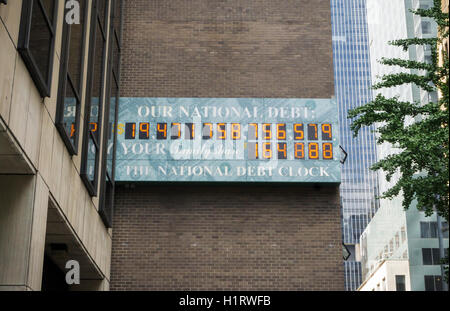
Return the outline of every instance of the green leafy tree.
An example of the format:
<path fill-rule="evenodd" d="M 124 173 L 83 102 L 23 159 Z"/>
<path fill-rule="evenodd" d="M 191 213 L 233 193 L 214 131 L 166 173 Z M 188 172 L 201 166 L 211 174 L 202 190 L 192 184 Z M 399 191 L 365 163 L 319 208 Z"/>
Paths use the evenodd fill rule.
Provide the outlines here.
<path fill-rule="evenodd" d="M 440 95 L 438 102 L 421 103 L 400 101 L 399 97 L 387 98 L 380 94 L 372 101 L 365 105 L 349 111 L 349 118 L 354 119 L 351 128 L 355 136 L 363 126 L 377 125 L 376 130 L 378 134 L 377 142 L 381 144 L 386 142 L 397 148 L 399 152 L 388 156 L 373 165 L 372 170 L 385 170 L 387 180 L 390 181 L 395 173 L 399 172 L 400 177 L 392 187 L 382 194 L 382 198 L 392 199 L 402 192 L 403 198 L 403 208 L 408 209 L 413 201 L 417 199 L 417 208 L 429 216 L 436 210 L 439 215 L 449 220 L 449 126 L 449 60 L 447 54 L 443 55 L 443 64 L 439 64 L 437 47 L 443 38 L 449 37 L 449 21 L 448 14 L 441 11 L 441 0 L 434 0 L 434 6 L 428 10 L 420 9 L 410 11 L 414 14 L 433 19 L 438 25 L 438 38 L 410 38 L 393 41 L 388 44 L 401 48 L 405 51 L 416 46 L 427 46 L 431 49 L 432 61 L 428 63 L 416 60 L 392 58 L 381 58 L 380 63 L 389 66 L 401 67 L 408 70 L 400 73 L 387 74 L 382 77 L 380 82 L 373 85 L 374 89 L 388 88 L 412 84 L 428 92 L 439 91 Z M 404 122 L 416 118 L 412 124 Z"/>

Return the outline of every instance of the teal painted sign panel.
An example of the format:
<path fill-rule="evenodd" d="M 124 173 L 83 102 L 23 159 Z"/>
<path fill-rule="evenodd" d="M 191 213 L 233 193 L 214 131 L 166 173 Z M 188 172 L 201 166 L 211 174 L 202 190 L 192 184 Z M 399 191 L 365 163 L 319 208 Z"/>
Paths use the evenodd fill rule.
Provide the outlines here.
<path fill-rule="evenodd" d="M 336 102 L 330 99 L 286 99 L 242 98 L 121 98 L 119 109 L 115 180 L 119 181 L 186 182 L 289 182 L 340 183 L 340 165 L 338 112 Z"/>

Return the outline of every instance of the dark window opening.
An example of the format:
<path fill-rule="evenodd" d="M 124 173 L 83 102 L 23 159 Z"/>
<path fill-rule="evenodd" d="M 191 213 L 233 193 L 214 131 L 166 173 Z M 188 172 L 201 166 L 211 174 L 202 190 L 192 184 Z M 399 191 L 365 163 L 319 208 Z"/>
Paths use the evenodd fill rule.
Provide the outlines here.
<path fill-rule="evenodd" d="M 58 1 L 52 0 L 30 0 L 28 1 L 23 1 L 18 47 L 18 50 L 39 92 L 42 97 L 49 97 L 51 92 L 52 71 L 53 67 L 54 50 L 56 27 L 56 18 Z"/>
<path fill-rule="evenodd" d="M 406 275 L 397 275 L 395 276 L 396 284 L 396 291 L 406 291 L 405 276 Z"/>
<path fill-rule="evenodd" d="M 112 227 L 112 220 L 114 197 L 114 192 L 115 184 L 114 179 L 115 171 L 114 173 L 116 146 L 116 133 L 120 92 L 120 66 L 121 44 L 121 28 L 122 6 L 122 0 L 116 0 L 112 2 L 111 17 L 110 42 L 109 68 L 108 75 L 108 86 L 105 117 L 105 121 L 108 125 L 104 134 L 103 140 L 104 142 L 102 153 L 103 157 L 101 181 L 101 192 L 99 212 L 104 222 L 107 227 Z"/>
<path fill-rule="evenodd" d="M 442 291 L 442 277 L 438 275 L 425 275 L 424 278 L 425 287 L 425 291 Z"/>
<path fill-rule="evenodd" d="M 91 21 L 91 27 L 89 57 L 89 64 L 90 72 L 86 100 L 83 140 L 83 147 L 81 167 L 81 176 L 91 196 L 97 196 L 98 180 L 98 170 L 100 154 L 100 133 L 102 130 L 102 121 L 104 73 L 105 64 L 106 36 L 105 22 L 102 17 L 107 7 L 104 0 L 97 0 L 94 4 Z"/>
<path fill-rule="evenodd" d="M 86 19 L 86 0 L 80 0 L 80 24 L 72 24 L 64 23 L 62 40 L 61 59 L 60 76 L 57 105 L 56 120 L 56 126 L 63 140 L 71 155 L 78 154 L 79 128 L 80 123 L 81 103 L 82 75 L 84 64 L 84 51 L 86 35 L 85 23 Z"/>
<path fill-rule="evenodd" d="M 431 34 L 431 23 L 428 21 L 422 21 L 421 24 L 422 34 Z"/>
<path fill-rule="evenodd" d="M 41 291 L 69 291 L 69 287 L 65 279 L 65 272 L 61 271 L 60 269 L 52 260 L 48 255 L 44 255 L 44 259 L 42 277 L 42 284 Z"/>
<path fill-rule="evenodd" d="M 422 238 L 438 238 L 438 231 L 437 222 L 420 222 L 421 239 Z M 448 238 L 448 223 L 446 222 L 442 222 L 442 234 L 443 238 Z"/>
<path fill-rule="evenodd" d="M 424 248 L 423 247 L 422 252 L 423 265 L 441 265 L 440 252 L 439 248 Z M 444 248 L 444 253 L 448 253 L 448 248 L 446 248 L 445 250 Z"/>
<path fill-rule="evenodd" d="M 423 265 L 432 265 L 433 261 L 432 258 L 432 254 L 431 249 L 427 248 L 428 249 L 423 248 L 422 251 Z"/>
<path fill-rule="evenodd" d="M 449 238 L 449 227 L 448 222 L 442 222 L 442 237 L 445 238 Z"/>

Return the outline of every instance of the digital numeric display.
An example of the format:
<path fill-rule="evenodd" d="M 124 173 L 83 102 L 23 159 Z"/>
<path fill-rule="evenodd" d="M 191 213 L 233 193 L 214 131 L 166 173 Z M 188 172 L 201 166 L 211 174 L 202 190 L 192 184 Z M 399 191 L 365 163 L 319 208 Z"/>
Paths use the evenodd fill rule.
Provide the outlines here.
<path fill-rule="evenodd" d="M 339 147 L 339 117 L 336 100 L 327 98 L 168 98 L 129 97 L 120 99 L 117 125 L 111 132 L 117 131 L 116 151 L 117 155 L 116 175 L 120 181 L 207 182 L 262 182 L 339 183 L 341 176 L 341 155 Z M 97 127 L 93 123 L 90 128 L 93 134 L 101 136 Z M 68 123 L 67 132 L 72 131 Z"/>
<path fill-rule="evenodd" d="M 282 123 L 250 123 L 246 124 L 236 123 L 221 123 L 205 122 L 198 126 L 202 129 L 197 132 L 195 123 L 156 123 L 152 126 L 150 122 L 125 123 L 125 140 L 149 140 L 154 133 L 155 140 L 178 140 L 182 139 L 190 141 L 197 139 L 203 140 L 236 141 L 243 139 L 247 140 L 247 158 L 254 160 L 258 159 L 265 160 L 277 159 L 282 160 L 334 160 L 333 140 L 332 124 L 326 123 L 307 123 L 305 136 L 305 123 L 297 123 L 290 124 Z M 96 131 L 95 123 L 90 130 Z M 170 136 L 168 134 L 170 125 Z"/>

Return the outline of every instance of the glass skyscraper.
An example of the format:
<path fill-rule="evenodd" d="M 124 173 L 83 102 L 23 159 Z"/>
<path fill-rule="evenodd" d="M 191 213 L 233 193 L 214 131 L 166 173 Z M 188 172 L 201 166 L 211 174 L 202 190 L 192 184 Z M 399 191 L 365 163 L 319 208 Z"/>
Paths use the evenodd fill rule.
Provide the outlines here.
<path fill-rule="evenodd" d="M 340 187 L 342 212 L 342 235 L 343 241 L 352 254 L 350 258 L 344 262 L 346 290 L 356 290 L 362 282 L 361 267 L 357 254 L 360 236 L 375 213 L 378 205 L 376 197 L 378 192 L 377 174 L 369 169 L 372 164 L 376 162 L 377 157 L 375 136 L 372 128 L 363 128 L 355 139 L 350 129 L 351 120 L 347 118 L 348 110 L 362 105 L 372 100 L 369 46 L 366 5 L 366 0 L 331 0 L 335 86 L 335 93 L 339 108 L 341 145 L 348 154 L 347 160 L 342 167 L 342 182 Z"/>

